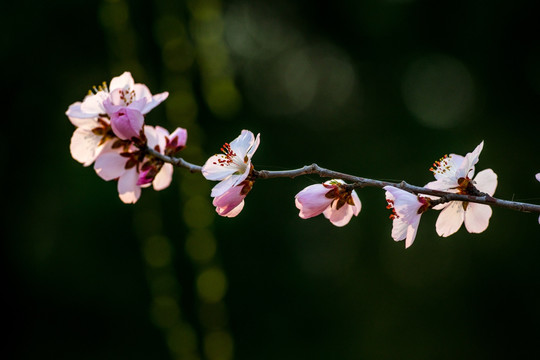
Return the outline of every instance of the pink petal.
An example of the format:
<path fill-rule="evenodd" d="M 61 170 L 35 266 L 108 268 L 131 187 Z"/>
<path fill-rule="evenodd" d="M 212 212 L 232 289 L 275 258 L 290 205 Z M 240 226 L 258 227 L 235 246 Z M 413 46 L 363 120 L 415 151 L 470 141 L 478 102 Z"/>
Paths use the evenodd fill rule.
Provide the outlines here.
<path fill-rule="evenodd" d="M 225 214 L 221 209 L 217 208 L 216 207 L 216 212 L 220 215 L 226 217 L 233 218 L 231 217 L 236 217 L 242 210 L 245 204 L 245 203 L 243 200 L 240 204 L 233 209 L 232 209 Z"/>
<path fill-rule="evenodd" d="M 153 182 L 153 186 L 154 190 L 159 191 L 164 189 L 168 187 L 170 184 L 172 180 L 173 170 L 174 170 L 173 165 L 167 163 L 163 165 L 161 169 L 156 176 Z"/>
<path fill-rule="evenodd" d="M 334 201 L 330 207 L 326 209 L 323 213 L 326 218 L 334 225 L 340 227 L 347 225 L 351 219 L 354 213 L 351 205 L 345 204 L 339 209 L 336 208 L 337 204 L 337 201 Z"/>
<path fill-rule="evenodd" d="M 497 185 L 498 181 L 497 180 L 497 176 L 492 169 L 485 169 L 478 173 L 474 179 L 475 183 L 475 187 L 482 192 L 484 192 L 492 196 L 495 192 Z"/>
<path fill-rule="evenodd" d="M 437 220 L 436 225 L 436 230 L 439 236 L 446 237 L 451 235 L 458 231 L 462 224 L 464 220 L 464 211 L 462 203 L 457 201 L 452 201 L 449 205 L 442 210 Z"/>
<path fill-rule="evenodd" d="M 135 203 L 139 199 L 141 192 L 141 188 L 136 185 L 138 178 L 138 173 L 135 166 L 125 172 L 118 180 L 118 190 L 120 199 L 125 203 Z"/>
<path fill-rule="evenodd" d="M 471 233 L 480 233 L 487 229 L 489 224 L 489 220 L 492 214 L 492 210 L 490 206 L 481 204 L 473 203 L 469 203 L 465 212 L 464 220 L 466 229 Z"/>
<path fill-rule="evenodd" d="M 407 234 L 405 244 L 405 248 L 406 248 L 410 247 L 413 243 L 415 239 L 419 225 L 420 220 L 421 216 L 416 216 L 418 217 L 415 217 L 412 223 L 408 225 L 407 232 Z"/>
<path fill-rule="evenodd" d="M 128 107 L 121 109 L 115 113 L 111 115 L 111 125 L 112 129 L 117 136 L 121 139 L 125 140 L 129 140 L 134 137 L 139 137 L 144 124 L 144 117 L 139 111 L 131 109 Z"/>
<path fill-rule="evenodd" d="M 219 215 L 224 216 L 232 217 L 237 215 L 241 210 L 236 208 L 244 203 L 244 199 L 248 193 L 244 194 L 242 193 L 244 186 L 240 185 L 232 188 L 226 192 L 222 195 L 217 197 L 213 199 L 213 204 L 216 208 L 216 211 Z M 230 215 L 232 211 L 234 215 Z"/>
<path fill-rule="evenodd" d="M 109 181 L 121 177 L 126 171 L 125 166 L 128 159 L 122 156 L 117 152 L 112 151 L 103 153 L 97 158 L 95 163 L 94 168 L 96 172 L 100 177 L 106 181 Z"/>
<path fill-rule="evenodd" d="M 535 176 L 538 181 L 540 181 L 540 173 L 537 173 Z"/>
<path fill-rule="evenodd" d="M 300 211 L 299 216 L 304 219 L 307 219 L 321 214 L 327 208 L 328 208 L 334 199 L 328 198 L 325 195 L 331 190 L 322 184 L 315 184 L 307 187 L 298 193 L 295 197 L 295 205 Z"/>
<path fill-rule="evenodd" d="M 99 145 L 102 137 L 94 134 L 91 130 L 82 127 L 76 129 L 73 134 L 71 138 L 70 147 L 70 151 L 73 158 L 77 161 L 81 163 L 85 166 L 88 166 L 93 163 L 103 148 L 103 144 Z"/>
<path fill-rule="evenodd" d="M 181 148 L 186 146 L 187 140 L 187 130 L 183 128 L 177 127 L 168 137 L 171 149 L 174 145 L 173 151 L 177 151 L 178 148 Z"/>

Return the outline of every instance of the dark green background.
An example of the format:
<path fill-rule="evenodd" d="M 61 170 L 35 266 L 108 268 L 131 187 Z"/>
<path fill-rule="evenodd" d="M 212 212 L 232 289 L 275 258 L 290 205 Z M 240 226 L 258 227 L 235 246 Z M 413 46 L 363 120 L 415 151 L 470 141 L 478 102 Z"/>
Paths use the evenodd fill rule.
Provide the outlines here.
<path fill-rule="evenodd" d="M 338 171 L 381 179 L 405 180 L 419 186 L 431 181 L 430 164 L 446 153 L 466 154 L 484 139 L 485 145 L 477 169 L 492 168 L 500 176 L 496 196 L 539 203 L 540 184 L 533 177 L 540 169 L 538 158 L 538 100 L 540 96 L 540 54 L 538 13 L 534 1 L 268 1 L 244 2 L 240 0 L 223 3 L 223 16 L 234 24 L 234 12 L 249 2 L 254 24 L 264 30 L 252 58 L 237 53 L 231 45 L 230 55 L 242 101 L 241 111 L 226 120 L 214 115 L 206 105 L 194 64 L 192 72 L 203 136 L 198 137 L 208 157 L 224 142 L 232 140 L 244 127 L 261 134 L 261 145 L 253 159 L 256 169 L 290 169 L 314 162 Z M 320 180 L 316 176 L 256 182 L 242 213 L 235 219 L 217 218 L 213 226 L 218 243 L 219 260 L 229 280 L 226 300 L 236 359 L 458 359 L 531 358 L 538 355 L 540 269 L 538 216 L 495 208 L 488 230 L 479 235 L 468 234 L 464 228 L 450 238 L 438 238 L 434 228 L 437 212 L 424 214 L 415 244 L 409 249 L 390 239 L 391 224 L 380 189 L 360 190 L 364 210 L 344 228 L 335 228 L 322 217 L 301 221 L 292 200 L 297 191 Z M 175 247 L 174 262 L 182 289 L 182 307 L 185 318 L 199 328 L 194 312 L 193 269 L 184 252 L 178 185 L 156 194 L 145 190 L 139 203 L 127 206 L 119 201 L 114 184 L 104 182 L 69 156 L 69 141 L 74 128 L 63 113 L 72 102 L 81 100 L 90 86 L 119 75 L 114 53 L 99 18 L 100 1 L 13 2 L 1 11 L 3 79 L 3 163 L 5 280 L 2 292 L 7 359 L 170 359 L 163 335 L 149 319 L 150 296 L 134 222 L 134 208 L 161 204 L 167 233 Z M 144 76 L 131 69 L 136 81 L 146 82 L 154 93 L 165 91 L 162 53 L 152 34 L 155 11 L 153 2 L 128 2 Z M 462 104 L 466 109 L 445 125 L 423 122 L 407 105 L 407 96 L 414 90 L 435 104 L 419 103 L 442 117 Z M 410 80 L 411 68 L 424 74 L 435 63 L 425 88 Z M 464 70 L 468 84 L 466 95 L 453 71 Z M 291 95 L 281 87 L 284 77 L 301 89 Z M 313 101 L 302 107 L 291 106 L 311 95 L 314 85 L 318 88 Z M 157 108 L 146 121 L 157 126 L 163 113 Z M 437 64 L 450 62 L 450 71 L 440 74 Z M 351 87 L 345 99 L 338 98 L 344 84 Z"/>

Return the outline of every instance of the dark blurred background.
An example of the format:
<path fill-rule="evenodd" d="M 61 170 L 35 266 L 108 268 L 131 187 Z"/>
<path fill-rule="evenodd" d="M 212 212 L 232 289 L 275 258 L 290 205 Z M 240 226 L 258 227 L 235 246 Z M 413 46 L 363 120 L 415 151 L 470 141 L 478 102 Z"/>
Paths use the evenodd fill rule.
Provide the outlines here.
<path fill-rule="evenodd" d="M 462 359 L 533 358 L 539 355 L 540 234 L 537 215 L 495 208 L 488 230 L 479 235 L 469 234 L 464 228 L 449 238 L 439 238 L 435 231 L 436 211 L 424 214 L 415 244 L 409 249 L 393 241 L 383 191 L 370 188 L 359 191 L 364 210 L 344 228 L 336 228 L 322 217 L 300 220 L 292 197 L 306 186 L 322 181 L 317 176 L 257 181 L 241 214 L 232 220 L 214 214 L 209 195 L 211 185 L 200 176 L 177 168 L 172 186 L 160 192 L 145 189 L 137 205 L 124 205 L 118 198 L 115 183 L 105 182 L 70 157 L 69 142 L 74 128 L 64 114 L 71 102 L 80 101 L 91 87 L 129 70 L 154 93 L 170 91 L 170 98 L 146 117 L 147 124 L 189 129 L 188 148 L 180 155 L 199 164 L 246 128 L 261 135 L 261 144 L 253 159 L 256 169 L 290 169 L 313 163 L 351 174 L 423 185 L 431 180 L 430 165 L 445 153 L 466 154 L 484 139 L 485 145 L 477 169 L 493 168 L 500 178 L 496 197 L 540 203 L 540 185 L 533 176 L 540 171 L 538 156 L 538 100 L 540 96 L 540 25 L 535 1 L 338 0 L 333 2 L 220 0 L 188 1 L 68 0 L 8 3 L 0 14 L 2 46 L 4 129 L 2 178 L 4 182 L 3 250 L 6 280 L 3 287 L 5 330 L 2 359 L 252 359 Z"/>

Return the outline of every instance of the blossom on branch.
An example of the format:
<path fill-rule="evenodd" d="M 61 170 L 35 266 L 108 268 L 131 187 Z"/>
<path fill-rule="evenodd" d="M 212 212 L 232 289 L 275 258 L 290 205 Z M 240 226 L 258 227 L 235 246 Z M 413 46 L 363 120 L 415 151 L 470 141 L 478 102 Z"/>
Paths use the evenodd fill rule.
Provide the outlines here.
<path fill-rule="evenodd" d="M 322 213 L 334 225 L 340 227 L 348 224 L 353 215 L 357 216 L 361 209 L 361 203 L 359 198 L 355 191 L 346 184 L 343 180 L 338 179 L 334 179 L 321 184 L 315 184 L 307 187 L 298 193 L 295 197 L 295 201 L 296 207 L 300 210 L 299 217 L 306 219 L 316 216 Z"/>
<path fill-rule="evenodd" d="M 91 165 L 106 147 L 107 143 L 118 137 L 124 140 L 139 136 L 144 124 L 144 115 L 168 97 L 167 91 L 153 96 L 144 84 L 135 84 L 130 72 L 125 72 L 120 76 L 113 78 L 109 87 L 105 82 L 100 86 L 92 89 L 82 102 L 76 102 L 70 105 L 66 113 L 70 121 L 77 127 L 71 139 L 70 146 L 70 151 L 74 159 L 80 162 L 85 166 Z"/>
<path fill-rule="evenodd" d="M 157 191 L 167 188 L 172 181 L 173 165 L 160 160 L 140 149 L 129 141 L 117 140 L 113 146 L 105 150 L 97 159 L 94 167 L 98 176 L 107 181 L 116 180 L 120 199 L 125 203 L 136 203 L 141 196 L 141 188 L 152 186 Z M 184 129 L 179 128 L 174 133 L 174 137 L 170 135 L 167 130 L 158 126 L 154 127 L 146 125 L 144 129 L 144 134 L 147 141 L 147 146 L 165 155 L 170 155 L 176 152 L 181 143 L 185 144 L 187 133 Z M 173 140 L 177 143 L 174 147 L 167 147 Z"/>
<path fill-rule="evenodd" d="M 392 237 L 395 241 L 400 241 L 405 239 L 405 247 L 408 248 L 413 244 L 419 225 L 421 215 L 430 208 L 430 199 L 425 197 L 419 196 L 395 187 L 389 186 L 384 187 L 386 198 L 388 204 L 387 208 L 394 212 L 389 216 L 393 220 Z"/>
<path fill-rule="evenodd" d="M 474 177 L 475 167 L 483 147 L 483 142 L 477 146 L 473 152 L 469 153 L 464 157 L 454 154 L 447 156 L 436 162 L 431 170 L 437 180 L 427 184 L 426 188 L 460 194 L 478 196 L 486 195 L 493 196 L 497 186 L 497 176 L 492 169 L 486 169 L 480 172 Z M 436 230 L 439 236 L 447 237 L 457 232 L 463 223 L 469 233 L 480 233 L 487 229 L 492 212 L 491 206 L 471 202 L 451 201 L 433 207 L 437 210 L 442 210 L 436 222 Z"/>
<path fill-rule="evenodd" d="M 220 181 L 217 185 L 212 188 L 211 197 L 218 197 L 234 187 L 240 185 L 243 181 L 247 179 L 253 167 L 250 160 L 260 144 L 260 133 L 256 138 L 250 130 L 242 130 L 241 134 L 230 143 L 225 143 L 221 149 L 223 153 L 214 155 L 209 158 L 203 166 L 201 170 L 204 177 L 209 180 Z"/>
<path fill-rule="evenodd" d="M 244 199 L 252 188 L 254 182 L 248 178 L 238 185 L 231 188 L 222 194 L 214 198 L 213 204 L 216 208 L 216 212 L 221 216 L 228 217 L 234 217 L 238 215 L 242 210 L 244 206 Z"/>

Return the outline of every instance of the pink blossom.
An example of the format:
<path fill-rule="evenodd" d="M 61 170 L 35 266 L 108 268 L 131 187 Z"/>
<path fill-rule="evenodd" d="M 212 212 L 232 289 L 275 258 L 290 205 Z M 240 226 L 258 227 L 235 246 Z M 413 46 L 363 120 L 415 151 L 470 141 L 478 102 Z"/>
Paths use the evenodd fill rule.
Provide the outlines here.
<path fill-rule="evenodd" d="M 116 147 L 109 147 L 100 154 L 96 160 L 94 167 L 98 176 L 107 181 L 114 180 L 118 180 L 118 190 L 120 199 L 126 203 L 133 203 L 137 202 L 141 194 L 141 188 L 152 186 L 157 191 L 162 190 L 168 187 L 172 180 L 173 168 L 172 164 L 166 163 L 159 159 L 147 154 L 143 156 L 143 152 L 132 144 L 128 142 L 117 141 L 124 146 Z M 147 139 L 147 146 L 163 154 L 169 134 L 167 130 L 161 127 L 144 126 L 144 134 Z"/>
<path fill-rule="evenodd" d="M 139 138 L 144 125 L 144 117 L 140 111 L 136 109 L 128 107 L 121 107 L 113 112 L 113 107 L 108 107 L 108 99 L 105 103 L 105 107 L 111 110 L 110 115 L 111 128 L 117 137 L 123 140 L 129 140 L 133 138 Z"/>
<path fill-rule="evenodd" d="M 228 217 L 235 217 L 240 213 L 244 206 L 244 200 L 247 195 L 251 189 L 253 185 L 253 181 L 246 180 L 240 184 L 231 188 L 222 194 L 214 198 L 213 204 L 216 208 L 216 212 L 221 216 Z"/>
<path fill-rule="evenodd" d="M 333 224 L 340 227 L 348 224 L 353 215 L 357 216 L 361 209 L 361 203 L 359 198 L 354 190 L 347 188 L 346 183 L 339 179 L 334 179 L 321 184 L 315 184 L 307 187 L 298 193 L 295 197 L 295 201 L 296 207 L 300 210 L 299 216 L 304 219 L 310 218 L 318 215 L 322 213 Z"/>
<path fill-rule="evenodd" d="M 413 244 L 418 228 L 421 216 L 429 207 L 430 200 L 424 197 L 415 195 L 406 191 L 390 186 L 383 187 L 386 191 L 386 197 L 388 204 L 387 208 L 392 209 L 394 213 L 389 217 L 393 219 L 392 238 L 396 241 L 401 241 L 405 239 L 405 247 L 408 248 Z"/>
<path fill-rule="evenodd" d="M 260 142 L 260 134 L 255 137 L 251 131 L 246 130 L 242 130 L 241 134 L 234 140 L 230 143 L 225 143 L 221 149 L 224 154 L 217 154 L 209 158 L 203 166 L 202 171 L 203 176 L 208 180 L 221 181 L 212 190 L 211 197 L 217 197 L 243 182 L 248 176 L 252 168 L 251 159 L 258 147 Z"/>
<path fill-rule="evenodd" d="M 466 195 L 477 195 L 481 192 L 492 196 L 497 186 L 497 176 L 491 169 L 487 169 L 480 172 L 473 178 L 475 171 L 475 166 L 479 159 L 483 146 L 483 142 L 472 152 L 467 154 L 465 157 L 453 154 L 445 157 L 434 163 L 435 167 L 431 169 L 434 173 L 436 180 L 427 184 L 427 188 Z M 467 202 L 453 201 L 433 207 L 437 210 L 442 210 L 436 222 L 436 229 L 439 236 L 447 237 L 457 232 L 463 223 L 469 233 L 480 233 L 487 229 L 492 212 L 491 206 Z"/>

